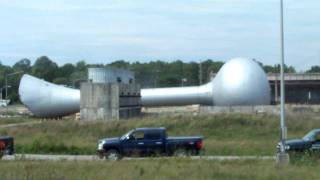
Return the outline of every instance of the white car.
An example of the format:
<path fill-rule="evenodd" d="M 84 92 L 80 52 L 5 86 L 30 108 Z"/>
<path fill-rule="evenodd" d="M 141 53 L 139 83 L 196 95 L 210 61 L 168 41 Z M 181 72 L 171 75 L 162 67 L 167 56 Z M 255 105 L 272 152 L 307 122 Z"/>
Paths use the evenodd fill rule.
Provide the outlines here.
<path fill-rule="evenodd" d="M 0 107 L 7 107 L 10 102 L 10 100 L 2 99 L 0 99 Z"/>

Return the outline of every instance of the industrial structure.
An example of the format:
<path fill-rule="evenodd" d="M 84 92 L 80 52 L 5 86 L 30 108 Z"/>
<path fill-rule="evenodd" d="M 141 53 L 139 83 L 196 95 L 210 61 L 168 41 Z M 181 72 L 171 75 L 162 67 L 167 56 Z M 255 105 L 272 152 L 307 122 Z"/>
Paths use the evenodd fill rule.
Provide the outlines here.
<path fill-rule="evenodd" d="M 318 73 L 296 74 L 298 73 L 289 73 L 284 75 L 286 89 L 285 87 L 286 103 L 295 104 L 320 104 L 320 74 Z M 268 74 L 268 79 L 272 90 L 271 95 L 271 103 L 274 104 L 278 104 L 280 99 L 280 78 L 279 74 Z"/>
<path fill-rule="evenodd" d="M 136 86 L 130 86 L 130 72 L 128 76 L 127 86 L 120 85 L 117 89 L 114 87 L 108 78 L 102 78 L 109 73 L 104 73 L 103 70 L 88 70 L 97 75 L 90 75 L 88 84 L 83 84 L 80 90 L 72 89 L 43 81 L 29 75 L 24 75 L 21 80 L 19 90 L 20 100 L 36 115 L 42 117 L 52 117 L 65 115 L 80 111 L 89 114 L 81 116 L 85 119 L 93 114 L 98 114 L 96 118 L 103 117 L 118 117 L 112 113 L 113 107 L 118 107 L 120 118 L 121 114 L 121 107 L 127 108 L 140 106 L 140 89 Z M 141 106 L 171 106 L 197 104 L 215 106 L 255 105 L 266 105 L 270 104 L 270 88 L 267 77 L 264 71 L 255 61 L 242 58 L 236 58 L 225 63 L 212 81 L 202 86 L 171 88 L 141 89 Z M 123 78 L 117 83 L 124 84 Z M 127 113 L 136 114 L 134 110 Z M 101 110 L 101 108 L 109 108 L 109 110 Z M 113 77 L 117 79 L 120 76 L 114 75 Z"/>
<path fill-rule="evenodd" d="M 124 119 L 140 115 L 141 110 L 140 95 L 140 86 L 134 83 L 134 73 L 126 70 L 110 68 L 88 68 L 88 82 L 82 83 L 80 91 L 80 119 L 92 121 L 93 120 L 113 120 Z"/>
<path fill-rule="evenodd" d="M 70 88 L 60 85 L 53 84 L 26 74 L 22 77 L 19 88 L 19 94 L 21 102 L 36 116 L 46 118 L 53 118 L 60 117 L 78 112 L 80 111 L 81 120 L 112 120 L 132 117 L 139 115 L 141 111 L 140 94 L 140 86 L 134 83 L 134 74 L 131 72 L 123 70 L 108 68 L 89 68 L 88 71 L 88 82 L 82 83 L 80 90 Z"/>
<path fill-rule="evenodd" d="M 320 104 L 320 73 L 287 73 L 284 75 L 285 83 L 285 96 L 287 104 Z M 270 85 L 271 91 L 271 105 L 275 105 L 280 103 L 280 73 L 268 73 L 267 76 Z M 211 74 L 211 79 L 215 78 L 217 74 Z"/>
<path fill-rule="evenodd" d="M 143 89 L 141 91 L 141 102 L 143 106 L 171 106 L 184 105 L 197 104 L 215 106 L 224 106 L 247 105 L 265 105 L 270 104 L 270 89 L 266 75 L 262 68 L 254 61 L 242 58 L 236 58 L 225 63 L 213 79 L 208 83 L 204 85 L 191 87 L 165 88 Z"/>
<path fill-rule="evenodd" d="M 53 117 L 60 117 L 74 113 L 79 112 L 80 98 L 80 90 L 70 88 L 60 85 L 53 84 L 37 78 L 27 74 L 24 74 L 20 81 L 19 90 L 19 96 L 21 101 L 35 116 L 48 118 Z"/>

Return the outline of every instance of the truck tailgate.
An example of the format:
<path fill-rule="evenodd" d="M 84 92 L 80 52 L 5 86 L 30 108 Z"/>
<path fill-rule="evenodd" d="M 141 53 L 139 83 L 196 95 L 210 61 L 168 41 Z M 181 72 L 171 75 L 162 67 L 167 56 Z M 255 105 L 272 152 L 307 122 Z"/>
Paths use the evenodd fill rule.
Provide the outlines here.
<path fill-rule="evenodd" d="M 201 140 L 204 138 L 201 136 L 184 136 L 182 137 L 169 137 L 168 136 L 167 141 L 175 141 L 184 140 L 182 141 L 189 140 Z"/>
<path fill-rule="evenodd" d="M 3 148 L 5 154 L 12 155 L 14 152 L 14 142 L 13 137 L 8 136 L 2 137 L 4 136 L 0 137 L 0 140 L 1 146 L 4 146 L 4 150 Z"/>

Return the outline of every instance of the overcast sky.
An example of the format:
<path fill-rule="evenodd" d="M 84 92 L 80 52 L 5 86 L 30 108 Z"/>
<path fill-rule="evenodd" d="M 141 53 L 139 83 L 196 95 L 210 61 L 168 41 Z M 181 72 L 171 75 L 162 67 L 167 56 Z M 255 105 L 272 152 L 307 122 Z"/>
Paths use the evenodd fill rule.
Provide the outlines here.
<path fill-rule="evenodd" d="M 89 63 L 109 63 L 115 60 L 123 59 L 130 61 L 147 61 L 159 59 L 169 61 L 180 59 L 187 61 L 196 61 L 200 59 L 227 60 L 234 57 L 245 57 L 254 58 L 266 64 L 274 64 L 279 62 L 279 0 L 158 0 L 69 0 L 0 0 L 0 59 L 3 64 L 11 65 L 25 56 L 33 61 L 41 55 L 46 55 L 59 64 L 74 63 L 80 60 L 85 60 Z M 299 0 L 285 0 L 285 5 L 286 63 L 294 66 L 299 70 L 307 69 L 312 65 L 320 65 L 320 0 L 303 1 Z"/>

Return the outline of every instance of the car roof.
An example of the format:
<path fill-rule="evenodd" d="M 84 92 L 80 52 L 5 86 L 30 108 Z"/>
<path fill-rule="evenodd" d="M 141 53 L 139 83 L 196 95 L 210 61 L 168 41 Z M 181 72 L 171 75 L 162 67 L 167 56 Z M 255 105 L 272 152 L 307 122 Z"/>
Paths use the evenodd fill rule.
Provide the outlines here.
<path fill-rule="evenodd" d="M 136 128 L 135 130 L 143 131 L 156 130 L 165 130 L 165 128 L 163 127 L 151 128 L 143 127 L 141 128 Z"/>
<path fill-rule="evenodd" d="M 311 130 L 311 131 L 315 132 L 319 132 L 320 130 L 320 128 L 315 129 Z"/>

